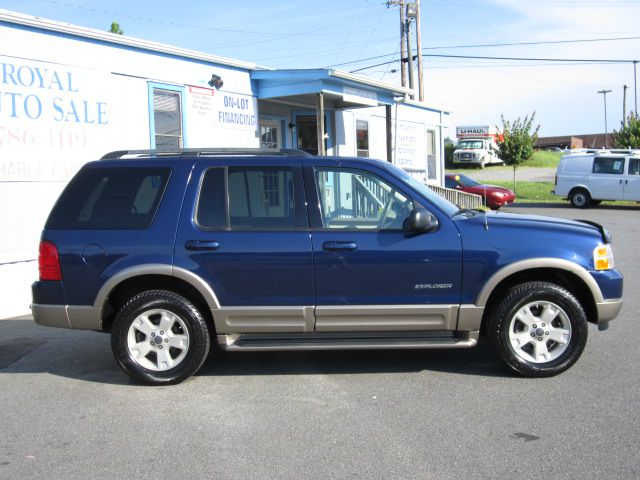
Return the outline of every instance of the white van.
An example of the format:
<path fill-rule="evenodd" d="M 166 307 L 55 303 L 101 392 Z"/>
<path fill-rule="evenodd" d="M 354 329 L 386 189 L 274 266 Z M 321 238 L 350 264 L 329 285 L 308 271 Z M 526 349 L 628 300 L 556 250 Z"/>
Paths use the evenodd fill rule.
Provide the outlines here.
<path fill-rule="evenodd" d="M 557 168 L 555 183 L 555 188 L 552 193 L 569 199 L 573 207 L 580 208 L 586 208 L 603 200 L 617 200 L 640 201 L 640 151 L 635 150 L 626 154 L 614 153 L 607 151 L 588 154 L 567 154 L 562 157 Z"/>

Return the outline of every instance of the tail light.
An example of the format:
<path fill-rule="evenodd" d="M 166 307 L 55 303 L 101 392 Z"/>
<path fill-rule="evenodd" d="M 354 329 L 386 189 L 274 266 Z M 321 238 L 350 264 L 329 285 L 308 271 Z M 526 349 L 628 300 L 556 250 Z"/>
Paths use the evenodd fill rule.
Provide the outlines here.
<path fill-rule="evenodd" d="M 39 248 L 39 256 L 38 260 L 39 264 L 39 275 L 41 281 L 48 280 L 62 280 L 61 270 L 57 248 L 53 242 L 47 241 L 41 241 Z"/>

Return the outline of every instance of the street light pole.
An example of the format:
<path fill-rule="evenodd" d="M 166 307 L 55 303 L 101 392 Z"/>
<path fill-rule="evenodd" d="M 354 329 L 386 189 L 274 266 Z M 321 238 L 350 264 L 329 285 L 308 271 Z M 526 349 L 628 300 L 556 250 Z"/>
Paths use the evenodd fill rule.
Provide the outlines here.
<path fill-rule="evenodd" d="M 638 116 L 637 105 L 637 74 L 636 69 L 638 61 L 634 59 L 633 63 L 634 69 L 634 113 L 637 117 Z"/>
<path fill-rule="evenodd" d="M 607 109 L 606 98 L 606 94 L 611 92 L 611 90 L 606 90 L 604 89 L 597 92 L 599 94 L 603 94 L 604 104 L 604 109 L 605 131 L 605 148 L 608 148 L 608 137 L 607 116 Z"/>

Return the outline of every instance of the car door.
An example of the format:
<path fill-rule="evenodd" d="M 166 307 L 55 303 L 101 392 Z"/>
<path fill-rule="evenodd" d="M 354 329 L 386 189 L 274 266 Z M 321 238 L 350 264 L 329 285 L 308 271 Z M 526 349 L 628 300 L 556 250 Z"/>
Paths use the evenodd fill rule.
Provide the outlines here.
<path fill-rule="evenodd" d="M 195 274 L 210 286 L 219 304 L 213 313 L 217 333 L 302 332 L 313 330 L 314 283 L 311 244 L 308 226 L 300 159 L 281 157 L 258 158 L 239 157 L 231 159 L 199 159 L 193 171 L 192 181 L 186 196 L 176 240 L 174 264 Z"/>
<path fill-rule="evenodd" d="M 623 176 L 625 161 L 625 157 L 605 157 L 602 156 L 594 158 L 592 172 L 590 176 L 589 186 L 591 191 L 591 197 L 595 199 L 608 200 L 622 200 L 624 195 Z"/>
<path fill-rule="evenodd" d="M 628 169 L 624 179 L 624 199 L 632 201 L 640 201 L 640 158 L 628 158 Z"/>
<path fill-rule="evenodd" d="M 305 182 L 308 198 L 316 198 L 309 202 L 316 287 L 316 332 L 371 331 L 447 330 L 454 329 L 460 297 L 461 275 L 461 241 L 456 227 L 448 218 L 432 208 L 439 222 L 439 229 L 431 233 L 417 234 L 403 229 L 404 221 L 414 207 L 430 207 L 421 203 L 404 183 L 393 178 L 386 170 L 358 162 L 336 162 L 317 160 L 314 166 L 305 166 Z"/>

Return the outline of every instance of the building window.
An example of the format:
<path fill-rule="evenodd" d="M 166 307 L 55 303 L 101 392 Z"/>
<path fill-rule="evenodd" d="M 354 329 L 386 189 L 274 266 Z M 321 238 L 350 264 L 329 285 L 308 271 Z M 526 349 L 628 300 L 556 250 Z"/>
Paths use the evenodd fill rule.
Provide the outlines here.
<path fill-rule="evenodd" d="M 431 130 L 427 130 L 427 154 L 430 155 L 436 155 L 435 140 L 435 131 Z"/>
<path fill-rule="evenodd" d="M 281 122 L 276 120 L 260 120 L 260 136 L 261 148 L 270 149 L 278 149 L 282 146 L 281 142 L 280 125 Z"/>
<path fill-rule="evenodd" d="M 427 178 L 430 180 L 437 180 L 437 167 L 436 144 L 436 136 L 434 130 L 427 130 L 427 171 Z"/>
<path fill-rule="evenodd" d="M 356 133 L 357 155 L 359 157 L 369 157 L 369 144 L 368 125 L 368 121 L 364 120 L 356 120 Z"/>
<path fill-rule="evenodd" d="M 179 149 L 183 147 L 182 116 L 181 101 L 181 93 L 177 91 L 153 87 L 153 133 L 155 141 L 155 148 L 158 150 L 164 150 Z"/>

